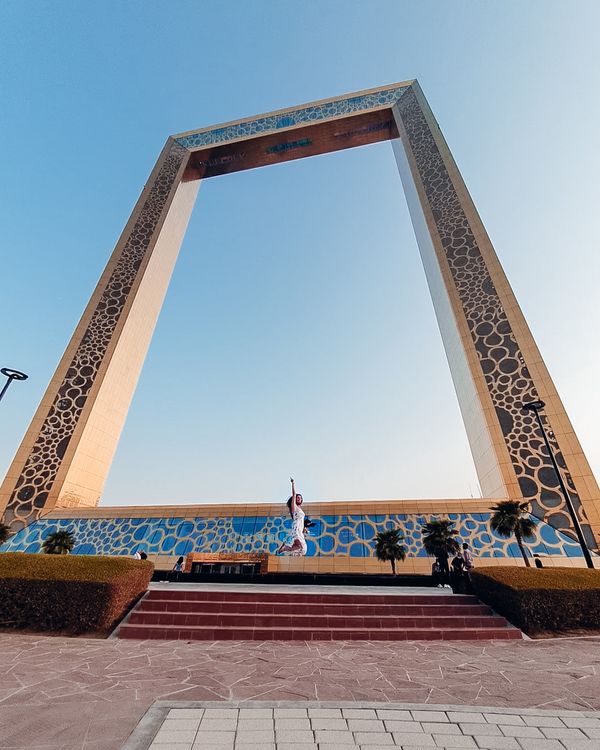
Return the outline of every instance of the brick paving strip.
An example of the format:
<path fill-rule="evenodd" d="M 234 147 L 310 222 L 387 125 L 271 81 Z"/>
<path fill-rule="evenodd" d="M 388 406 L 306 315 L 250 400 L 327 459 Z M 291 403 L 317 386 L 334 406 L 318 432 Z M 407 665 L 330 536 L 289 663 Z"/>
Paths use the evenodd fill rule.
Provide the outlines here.
<path fill-rule="evenodd" d="M 152 706 L 121 750 L 268 750 L 345 750 L 351 748 L 370 750 L 436 748 L 440 750 L 460 748 L 475 750 L 600 750 L 600 712 L 557 711 L 438 705 L 319 702 L 300 703 L 296 702 L 174 702 L 160 701 Z"/>

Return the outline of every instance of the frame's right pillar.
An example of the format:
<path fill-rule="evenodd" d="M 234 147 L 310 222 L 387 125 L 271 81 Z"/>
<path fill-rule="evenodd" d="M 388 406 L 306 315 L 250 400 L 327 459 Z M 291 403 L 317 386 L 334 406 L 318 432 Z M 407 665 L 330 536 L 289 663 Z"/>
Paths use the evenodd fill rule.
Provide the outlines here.
<path fill-rule="evenodd" d="M 598 549 L 600 541 L 600 490 L 514 295 L 446 143 L 419 86 L 415 82 L 392 109 L 401 136 L 393 145 L 412 219 L 483 494 L 492 497 L 529 500 L 534 515 L 563 530 L 573 530 L 558 484 L 533 415 L 522 410 L 521 403 L 540 398 L 546 403 L 545 424 L 583 526 L 589 548 Z"/>

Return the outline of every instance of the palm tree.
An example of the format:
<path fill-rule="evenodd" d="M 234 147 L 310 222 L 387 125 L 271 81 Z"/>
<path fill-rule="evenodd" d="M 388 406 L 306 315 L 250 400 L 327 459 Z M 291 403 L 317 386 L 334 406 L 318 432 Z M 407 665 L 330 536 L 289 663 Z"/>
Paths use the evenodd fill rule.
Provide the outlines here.
<path fill-rule="evenodd" d="M 434 519 L 424 524 L 421 529 L 423 545 L 427 553 L 434 556 L 440 551 L 445 551 L 448 555 L 455 554 L 460 550 L 460 545 L 456 538 L 459 532 L 453 529 L 454 523 L 448 519 Z"/>
<path fill-rule="evenodd" d="M 490 508 L 493 513 L 490 523 L 491 529 L 502 537 L 508 538 L 514 535 L 524 560 L 526 566 L 530 567 L 530 563 L 523 545 L 523 539 L 534 538 L 535 524 L 529 516 L 529 504 L 526 502 L 521 502 L 514 500 L 506 500 L 498 503 Z"/>
<path fill-rule="evenodd" d="M 50 533 L 45 539 L 42 545 L 42 551 L 47 554 L 68 554 L 73 548 L 75 544 L 75 538 L 73 534 L 70 530 L 57 530 L 57 531 Z"/>
<path fill-rule="evenodd" d="M 11 530 L 9 526 L 1 522 L 0 523 L 0 545 L 4 544 L 8 539 L 11 534 Z"/>
<path fill-rule="evenodd" d="M 375 555 L 380 562 L 389 561 L 391 565 L 393 575 L 396 575 L 396 560 L 403 561 L 406 557 L 406 548 L 402 543 L 404 539 L 399 528 L 384 531 L 378 532 L 375 538 Z"/>

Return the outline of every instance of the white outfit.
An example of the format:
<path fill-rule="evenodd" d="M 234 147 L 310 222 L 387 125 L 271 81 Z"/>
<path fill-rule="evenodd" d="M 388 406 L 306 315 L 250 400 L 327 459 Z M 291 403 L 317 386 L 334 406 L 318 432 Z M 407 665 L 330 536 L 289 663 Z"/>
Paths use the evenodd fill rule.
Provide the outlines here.
<path fill-rule="evenodd" d="M 462 556 L 464 561 L 466 570 L 468 571 L 474 567 L 474 559 L 472 554 L 470 550 L 466 549 L 467 550 L 463 550 Z"/>
<path fill-rule="evenodd" d="M 304 522 L 305 514 L 301 507 L 297 506 L 293 514 L 292 535 L 293 539 L 299 541 L 301 545 L 301 549 L 295 550 L 292 553 L 293 556 L 304 556 L 307 551 L 307 544 L 304 535 Z"/>

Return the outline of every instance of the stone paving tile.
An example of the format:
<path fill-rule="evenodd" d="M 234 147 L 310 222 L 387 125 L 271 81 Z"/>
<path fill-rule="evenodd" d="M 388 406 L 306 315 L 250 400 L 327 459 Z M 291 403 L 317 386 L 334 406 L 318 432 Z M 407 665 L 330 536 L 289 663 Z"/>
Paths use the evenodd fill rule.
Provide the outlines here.
<path fill-rule="evenodd" d="M 488 723 L 491 723 L 505 725 L 511 725 L 524 726 L 525 724 L 524 720 L 520 715 L 500 714 L 490 714 L 486 713 L 484 715 Z"/>
<path fill-rule="evenodd" d="M 383 721 L 375 719 L 348 719 L 347 723 L 349 731 L 358 732 L 385 732 L 386 729 Z"/>
<path fill-rule="evenodd" d="M 275 728 L 277 731 L 290 730 L 311 730 L 311 720 L 305 716 L 306 717 L 292 718 L 275 718 Z M 339 719 L 312 719 L 312 728 L 315 728 L 315 722 L 324 721 L 326 722 L 331 721 L 343 721 Z"/>
<path fill-rule="evenodd" d="M 205 709 L 173 709 L 169 711 L 168 718 L 170 717 L 180 719 L 200 719 L 204 714 Z"/>
<path fill-rule="evenodd" d="M 156 736 L 156 741 L 160 743 L 178 743 L 193 742 L 196 736 L 196 730 L 186 731 L 172 731 L 161 729 Z"/>
<path fill-rule="evenodd" d="M 518 743 L 523 750 L 564 750 L 564 746 L 557 740 L 541 739 L 524 739 Z M 592 750 L 598 750 L 596 748 Z"/>
<path fill-rule="evenodd" d="M 467 723 L 459 723 L 459 726 L 463 734 L 467 735 L 486 736 L 495 736 L 502 737 L 504 736 L 499 726 L 495 724 L 485 724 L 477 723 L 473 724 Z"/>
<path fill-rule="evenodd" d="M 498 725 L 504 735 L 508 737 L 525 738 L 533 738 L 544 739 L 544 736 L 539 728 L 527 726 L 515 726 L 511 725 L 507 726 L 503 725 Z"/>
<path fill-rule="evenodd" d="M 477 746 L 473 737 L 461 735 L 433 735 L 435 742 L 438 747 L 451 748 L 461 748 L 474 749 L 476 750 Z"/>
<path fill-rule="evenodd" d="M 374 709 L 346 708 L 342 708 L 342 714 L 345 719 L 377 719 L 378 717 L 376 712 Z"/>
<path fill-rule="evenodd" d="M 523 719 L 526 725 L 530 726 L 541 727 L 564 727 L 563 722 L 558 717 L 546 716 L 523 716 Z"/>
<path fill-rule="evenodd" d="M 483 714 L 479 712 L 466 712 L 448 711 L 447 714 L 449 721 L 452 721 L 472 724 L 477 723 L 486 724 L 487 721 Z"/>
<path fill-rule="evenodd" d="M 346 730 L 349 728 L 346 720 L 342 718 L 310 718 L 310 728 L 313 730 Z"/>
<path fill-rule="evenodd" d="M 598 742 L 593 740 L 565 740 L 563 744 L 569 750 L 598 750 L 599 746 Z"/>
<path fill-rule="evenodd" d="M 596 728 L 600 729 L 600 719 L 591 718 L 585 717 L 565 717 L 563 720 L 567 727 L 590 728 Z"/>
<path fill-rule="evenodd" d="M 393 732 L 392 735 L 394 740 L 397 745 L 409 745 L 427 747 L 435 747 L 436 744 L 432 735 L 423 733 L 397 732 Z"/>
<path fill-rule="evenodd" d="M 376 709 L 377 718 L 385 720 L 406 721 L 412 721 L 412 716 L 409 710 L 405 710 L 383 709 Z"/>
<path fill-rule="evenodd" d="M 267 708 L 263 709 L 257 708 L 240 708 L 238 714 L 238 719 L 251 718 L 255 719 L 258 718 L 273 718 L 274 714 L 274 708 Z"/>
<path fill-rule="evenodd" d="M 226 747 L 233 748 L 235 739 L 235 732 L 230 732 L 208 731 L 199 735 L 192 746 L 193 750 L 207 750 L 213 747 Z"/>
<path fill-rule="evenodd" d="M 273 710 L 275 719 L 282 718 L 303 718 L 308 717 L 308 710 L 305 708 L 274 708 Z"/>
<path fill-rule="evenodd" d="M 354 732 L 355 744 L 361 745 L 365 744 L 394 745 L 392 735 L 388 733 L 372 732 Z"/>
<path fill-rule="evenodd" d="M 559 739 L 582 740 L 590 738 L 584 734 L 584 731 L 578 728 L 556 727 L 550 726 L 552 727 L 542 727 L 541 730 L 545 737 L 551 739 Z"/>
<path fill-rule="evenodd" d="M 237 721 L 237 730 L 268 730 L 273 731 L 274 723 L 272 719 L 259 717 L 255 718 L 241 717 Z M 296 728 L 295 726 L 290 728 Z"/>
<path fill-rule="evenodd" d="M 477 746 L 483 750 L 523 750 L 515 738 L 487 736 L 483 736 L 481 737 L 477 737 Z"/>
<path fill-rule="evenodd" d="M 600 729 L 596 728 L 585 727 L 582 731 L 586 734 L 588 738 L 593 739 L 600 739 Z"/>
<path fill-rule="evenodd" d="M 437 735 L 450 735 L 448 734 L 460 735 L 464 734 L 458 724 L 434 722 L 421 722 L 422 729 L 425 733 L 429 733 Z"/>
<path fill-rule="evenodd" d="M 445 722 L 449 722 L 449 719 L 445 712 L 441 711 L 419 710 L 412 710 L 411 713 L 415 721 Z"/>

